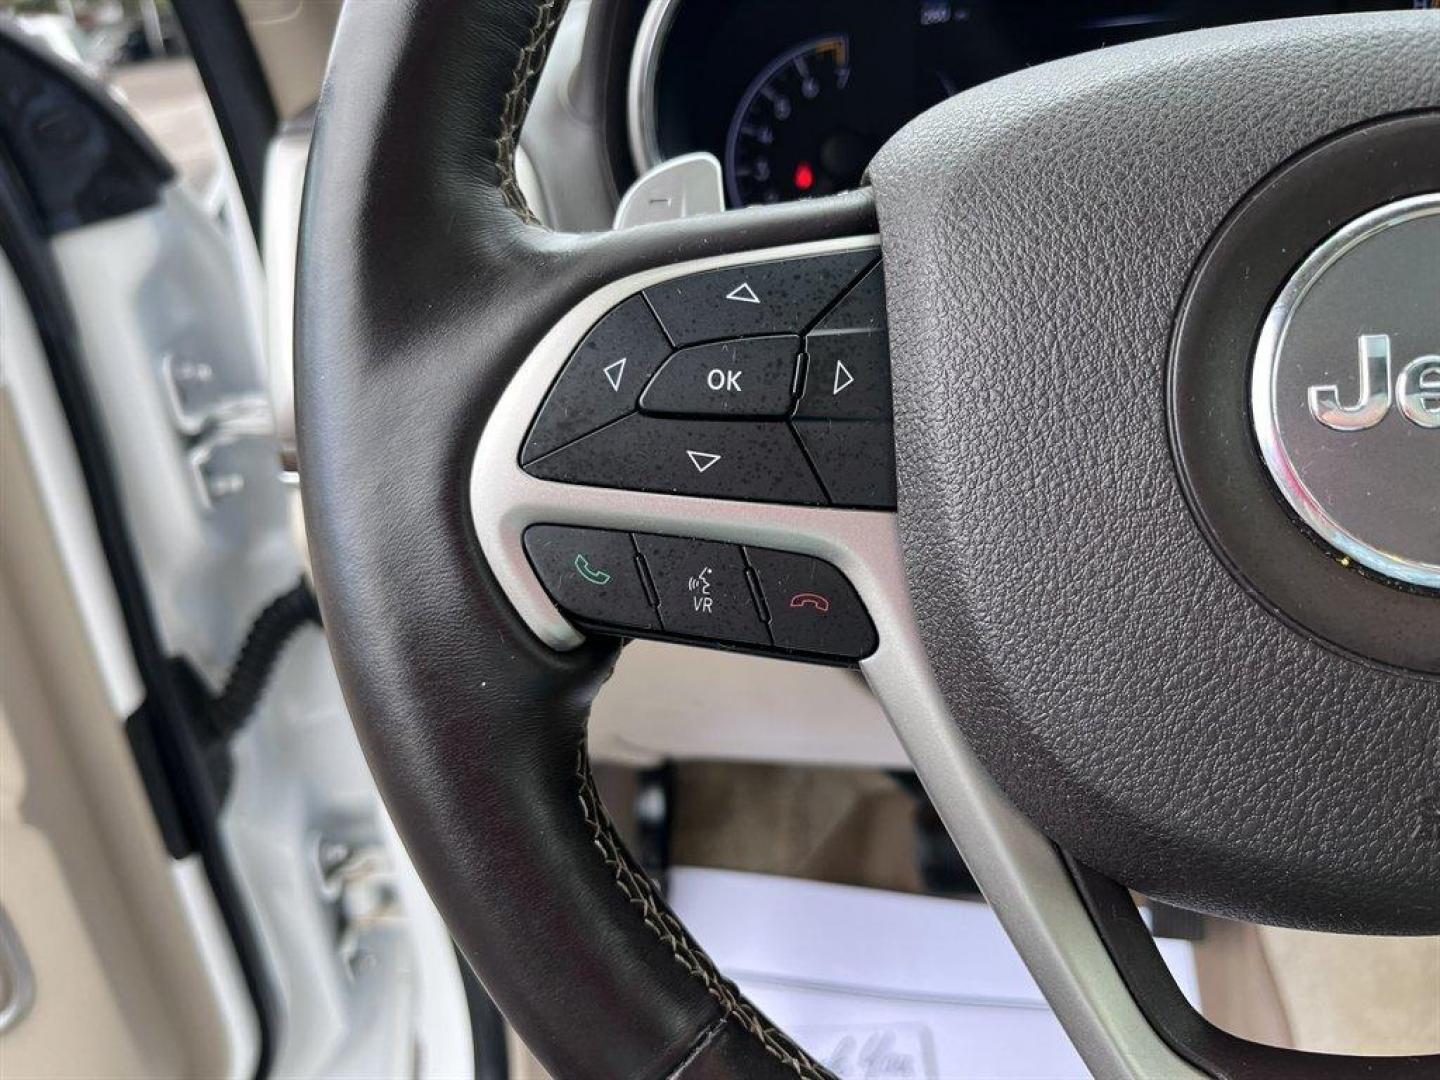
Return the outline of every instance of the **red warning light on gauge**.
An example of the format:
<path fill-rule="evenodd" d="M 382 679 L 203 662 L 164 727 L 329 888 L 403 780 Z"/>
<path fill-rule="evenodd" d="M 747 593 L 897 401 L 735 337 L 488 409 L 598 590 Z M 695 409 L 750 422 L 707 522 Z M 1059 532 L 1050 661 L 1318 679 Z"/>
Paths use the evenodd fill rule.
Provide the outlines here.
<path fill-rule="evenodd" d="M 813 188 L 815 183 L 815 174 L 811 165 L 807 161 L 802 161 L 797 164 L 794 173 L 794 185 L 798 191 L 807 192 Z"/>

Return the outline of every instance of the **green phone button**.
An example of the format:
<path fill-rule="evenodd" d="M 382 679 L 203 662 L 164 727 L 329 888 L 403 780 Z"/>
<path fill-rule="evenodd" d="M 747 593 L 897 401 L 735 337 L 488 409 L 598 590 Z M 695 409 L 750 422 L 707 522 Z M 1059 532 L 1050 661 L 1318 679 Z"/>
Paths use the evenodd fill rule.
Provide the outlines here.
<path fill-rule="evenodd" d="M 524 532 L 524 546 L 530 561 L 555 604 L 568 614 L 588 623 L 626 628 L 659 630 L 659 617 L 651 605 L 639 572 L 634 544 L 627 532 L 552 525 L 533 525 Z"/>
<path fill-rule="evenodd" d="M 583 553 L 578 553 L 574 558 L 573 565 L 583 580 L 595 586 L 605 586 L 610 583 L 612 576 L 609 572 L 594 568 Z"/>

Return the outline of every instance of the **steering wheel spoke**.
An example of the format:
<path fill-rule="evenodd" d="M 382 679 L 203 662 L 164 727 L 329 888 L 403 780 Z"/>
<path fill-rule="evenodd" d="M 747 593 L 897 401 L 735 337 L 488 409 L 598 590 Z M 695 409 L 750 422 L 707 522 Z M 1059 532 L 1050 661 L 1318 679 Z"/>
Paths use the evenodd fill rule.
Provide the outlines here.
<path fill-rule="evenodd" d="M 483 553 L 525 625 L 554 649 L 574 649 L 595 632 L 741 649 L 810 662 L 855 663 L 879 697 L 932 800 L 975 876 L 1048 996 L 1068 1002 L 1061 1012 L 1069 1032 L 1097 1072 L 1180 1076 L 1187 1067 L 1152 1031 L 1111 961 L 1059 853 L 1006 799 L 967 746 L 936 683 L 916 622 L 906 581 L 897 519 L 894 510 L 780 502 L 759 498 L 731 498 L 554 480 L 523 464 L 542 416 L 579 360 L 595 394 L 620 393 L 605 374 L 619 354 L 584 355 L 607 316 L 651 295 L 649 290 L 719 274 L 714 292 L 721 297 L 756 276 L 752 270 L 841 255 L 851 280 L 796 328 L 813 331 L 846 295 L 883 268 L 875 237 L 862 235 L 738 252 L 651 269 L 603 286 L 567 311 L 535 346 L 505 391 L 480 439 L 470 478 L 470 507 Z M 851 592 L 862 611 L 865 646 L 847 654 L 781 645 L 775 609 L 800 599 L 795 612 L 811 624 L 844 613 L 838 591 Z M 793 389 L 796 403 L 805 397 L 805 381 L 817 377 L 832 398 L 866 375 L 848 350 L 822 369 L 807 351 Z M 823 592 L 761 577 L 776 555 L 834 569 Z M 752 611 L 732 634 L 708 634 L 696 607 L 707 599 Z M 658 372 L 686 347 L 669 343 L 644 372 Z M 644 453 L 632 463 L 634 483 L 646 482 Z M 633 584 L 612 599 L 594 599 L 629 579 Z M 748 635 L 747 623 L 771 634 L 769 642 Z M 802 595 L 812 591 L 828 604 L 823 612 Z M 712 415 L 694 425 L 727 425 Z M 646 396 L 642 386 L 631 390 L 636 403 Z M 667 622 L 671 608 L 680 609 L 675 626 Z M 679 452 L 716 445 L 703 440 Z M 767 421 L 783 428 L 784 416 Z"/>

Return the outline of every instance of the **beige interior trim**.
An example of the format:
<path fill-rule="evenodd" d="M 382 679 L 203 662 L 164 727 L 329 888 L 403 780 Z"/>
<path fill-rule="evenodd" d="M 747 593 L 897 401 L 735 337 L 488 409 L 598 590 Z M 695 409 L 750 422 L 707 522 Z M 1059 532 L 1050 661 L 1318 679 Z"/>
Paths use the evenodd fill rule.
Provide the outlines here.
<path fill-rule="evenodd" d="M 873 693 L 855 671 L 637 640 L 622 650 L 613 674 L 597 696 L 587 729 L 591 755 L 597 761 L 643 767 L 668 759 L 750 761 L 805 765 L 910 770 L 911 764 Z"/>
<path fill-rule="evenodd" d="M 1440 937 L 1375 937 L 1309 932 L 1207 918 L 1204 939 L 1194 948 L 1203 1014 L 1217 1026 L 1243 1038 L 1281 1047 L 1346 1055 L 1440 1054 Z"/>
<path fill-rule="evenodd" d="M 1344 1054 L 1388 1055 L 1440 1053 L 1440 937 L 1376 937 L 1326 934 L 1269 927 L 1259 928 L 1259 941 L 1271 970 L 1298 1047 L 1311 1051 Z"/>
<path fill-rule="evenodd" d="M 1202 1012 L 1213 1024 L 1241 1038 L 1274 1046 L 1293 1047 L 1295 1043 L 1288 1015 L 1260 939 L 1260 928 L 1251 924 L 1219 919 L 1205 919 L 1205 937 L 1195 944 L 1194 952 Z"/>
<path fill-rule="evenodd" d="M 317 101 L 331 45 L 342 4 L 341 0 L 239 0 L 240 7 L 282 122 L 292 119 Z"/>
<path fill-rule="evenodd" d="M 549 1075 L 508 1023 L 505 1028 L 507 1047 L 507 1059 L 509 1063 L 509 1080 L 551 1080 Z"/>
<path fill-rule="evenodd" d="M 137 702 L 138 682 L 127 648 L 102 617 L 120 610 L 103 564 L 91 565 L 100 547 L 84 488 L 72 483 L 80 472 L 70 440 L 47 438 L 65 427 L 27 308 L 8 265 L 0 260 L 0 595 L 0 897 L 28 956 L 37 987 L 32 1011 L 0 1039 L 0 1076 L 117 1076 L 239 1078 L 252 1075 L 258 1042 L 256 1018 L 229 940 L 219 932 L 214 903 L 202 876 L 168 855 L 122 723 Z"/>

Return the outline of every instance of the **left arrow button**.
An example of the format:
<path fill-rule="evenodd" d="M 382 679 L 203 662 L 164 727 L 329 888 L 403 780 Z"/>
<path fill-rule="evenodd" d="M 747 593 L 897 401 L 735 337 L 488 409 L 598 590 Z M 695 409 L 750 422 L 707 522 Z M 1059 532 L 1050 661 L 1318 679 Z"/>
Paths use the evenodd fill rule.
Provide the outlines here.
<path fill-rule="evenodd" d="M 640 391 L 671 353 L 670 343 L 642 296 L 631 297 L 613 309 L 594 326 L 566 362 L 532 425 L 520 457 L 524 465 L 634 411 Z"/>
<path fill-rule="evenodd" d="M 623 378 L 627 361 L 626 356 L 604 367 L 602 371 L 607 381 L 615 392 L 619 392 Z"/>

